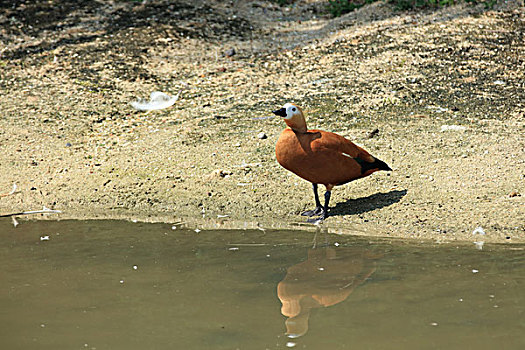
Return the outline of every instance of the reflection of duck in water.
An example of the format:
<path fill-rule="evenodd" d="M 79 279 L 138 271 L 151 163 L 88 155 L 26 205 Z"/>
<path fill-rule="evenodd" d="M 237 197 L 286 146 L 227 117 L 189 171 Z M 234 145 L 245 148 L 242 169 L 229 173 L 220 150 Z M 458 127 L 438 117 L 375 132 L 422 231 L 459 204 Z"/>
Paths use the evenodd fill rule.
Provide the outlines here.
<path fill-rule="evenodd" d="M 286 277 L 277 285 L 277 294 L 282 304 L 281 313 L 288 318 L 286 321 L 287 335 L 292 338 L 300 337 L 308 331 L 308 321 L 311 309 L 315 308 L 332 306 L 345 300 L 357 286 L 364 282 L 375 270 L 374 262 L 379 256 L 363 250 L 354 248 L 328 248 L 316 248 L 308 250 L 308 259 L 287 269 Z"/>

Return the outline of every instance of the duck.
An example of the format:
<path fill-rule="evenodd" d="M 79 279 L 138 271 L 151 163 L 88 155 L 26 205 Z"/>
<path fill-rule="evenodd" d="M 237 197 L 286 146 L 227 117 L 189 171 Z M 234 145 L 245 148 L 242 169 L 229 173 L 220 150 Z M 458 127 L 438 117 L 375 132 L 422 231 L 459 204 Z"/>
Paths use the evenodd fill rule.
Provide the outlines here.
<path fill-rule="evenodd" d="M 329 215 L 329 205 L 332 189 L 336 186 L 343 185 L 355 180 L 366 177 L 377 171 L 393 171 L 390 167 L 383 161 L 371 155 L 365 150 L 344 137 L 335 133 L 321 130 L 308 130 L 305 118 L 302 109 L 293 103 L 286 103 L 283 107 L 272 112 L 283 119 L 287 126 L 280 135 L 276 144 L 275 152 L 277 161 L 281 166 L 302 178 L 312 183 L 316 208 L 306 211 L 300 214 L 309 217 L 308 222 L 315 223 L 324 221 Z M 324 185 L 326 190 L 324 196 L 324 205 L 321 205 L 318 193 L 318 185 Z"/>

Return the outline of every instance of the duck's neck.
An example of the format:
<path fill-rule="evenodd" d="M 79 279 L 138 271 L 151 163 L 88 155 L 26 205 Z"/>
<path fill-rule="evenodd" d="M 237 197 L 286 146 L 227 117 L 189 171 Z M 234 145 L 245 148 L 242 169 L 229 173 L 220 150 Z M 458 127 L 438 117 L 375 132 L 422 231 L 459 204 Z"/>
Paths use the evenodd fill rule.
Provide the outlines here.
<path fill-rule="evenodd" d="M 307 133 L 307 126 L 305 121 L 304 118 L 293 118 L 289 120 L 285 120 L 287 126 L 291 128 L 294 132 L 299 133 L 303 133 L 301 134 Z"/>

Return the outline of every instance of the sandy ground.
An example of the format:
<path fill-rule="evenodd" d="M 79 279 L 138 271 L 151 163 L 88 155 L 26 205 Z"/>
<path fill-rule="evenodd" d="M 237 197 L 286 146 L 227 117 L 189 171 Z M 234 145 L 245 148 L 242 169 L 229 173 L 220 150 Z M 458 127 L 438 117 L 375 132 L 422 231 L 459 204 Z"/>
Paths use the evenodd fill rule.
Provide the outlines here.
<path fill-rule="evenodd" d="M 329 232 L 440 240 L 476 240 L 472 233 L 479 225 L 487 233 L 481 240 L 493 242 L 525 242 L 525 12 L 522 1 L 506 2 L 489 11 L 480 6 L 461 5 L 434 11 L 396 12 L 387 4 L 376 3 L 334 20 L 325 15 L 320 1 L 296 1 L 293 6 L 281 8 L 268 1 L 122 1 L 18 1 L 0 8 L 0 192 L 9 192 L 14 182 L 19 187 L 15 194 L 0 198 L 0 214 L 50 207 L 64 212 L 52 219 L 78 218 L 82 219 L 109 218 L 190 223 L 199 227 L 292 227 L 311 228 L 298 213 L 313 206 L 311 185 L 281 168 L 275 160 L 274 145 L 285 124 L 268 116 L 285 102 L 295 102 L 305 109 L 309 127 L 341 133 L 389 164 L 394 169 L 333 189 L 330 218 L 321 226 Z M 147 113 L 134 110 L 129 103 L 140 97 L 148 97 L 153 90 L 181 96 L 172 108 Z"/>

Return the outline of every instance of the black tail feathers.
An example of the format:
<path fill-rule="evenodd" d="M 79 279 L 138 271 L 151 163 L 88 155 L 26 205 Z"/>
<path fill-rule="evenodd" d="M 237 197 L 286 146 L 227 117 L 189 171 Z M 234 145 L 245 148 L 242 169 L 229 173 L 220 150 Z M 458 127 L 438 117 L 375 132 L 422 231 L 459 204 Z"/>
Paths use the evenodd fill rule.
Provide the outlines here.
<path fill-rule="evenodd" d="M 384 162 L 376 158 L 375 158 L 374 162 L 370 163 L 365 161 L 359 162 L 362 168 L 361 169 L 362 174 L 365 174 L 367 171 L 372 170 L 379 170 L 392 171 L 392 169 Z"/>
<path fill-rule="evenodd" d="M 384 162 L 376 158 L 375 161 L 370 165 L 377 169 L 382 170 L 388 171 L 392 171 L 392 169 Z"/>

